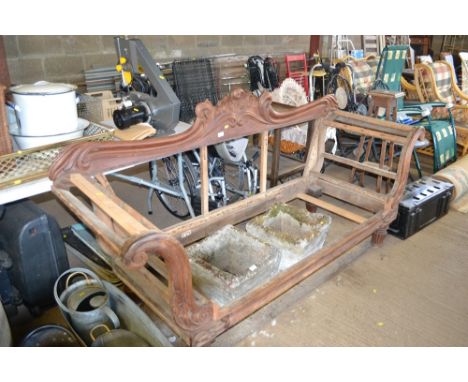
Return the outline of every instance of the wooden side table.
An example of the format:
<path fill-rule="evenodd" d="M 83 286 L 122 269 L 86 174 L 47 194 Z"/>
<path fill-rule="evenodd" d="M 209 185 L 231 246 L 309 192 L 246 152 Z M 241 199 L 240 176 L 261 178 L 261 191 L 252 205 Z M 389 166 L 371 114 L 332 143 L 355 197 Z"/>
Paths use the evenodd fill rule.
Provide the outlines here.
<path fill-rule="evenodd" d="M 385 115 L 381 113 L 381 109 L 385 109 L 385 114 L 386 120 L 395 121 L 397 120 L 398 100 L 405 96 L 405 92 L 397 92 L 382 90 L 374 90 L 369 92 L 370 99 L 369 102 L 369 115 L 375 117 L 380 117 Z"/>
<path fill-rule="evenodd" d="M 406 95 L 404 92 L 396 92 L 381 90 L 377 90 L 369 92 L 370 97 L 369 106 L 369 115 L 377 118 L 383 116 L 383 114 L 378 113 L 381 108 L 385 109 L 385 115 L 386 119 L 395 122 L 397 121 L 398 104 L 398 100 Z M 413 151 L 413 155 L 417 171 L 420 179 L 422 176 L 422 171 L 418 155 L 416 150 L 422 148 L 429 146 L 429 141 L 425 139 L 417 142 Z M 412 179 L 411 173 L 408 174 Z"/>

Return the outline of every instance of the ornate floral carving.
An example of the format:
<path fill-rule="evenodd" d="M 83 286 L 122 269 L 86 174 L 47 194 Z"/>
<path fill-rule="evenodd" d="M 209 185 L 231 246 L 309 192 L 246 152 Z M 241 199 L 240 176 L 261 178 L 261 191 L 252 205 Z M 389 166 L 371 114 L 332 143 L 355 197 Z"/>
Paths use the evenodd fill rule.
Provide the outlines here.
<path fill-rule="evenodd" d="M 67 173 L 78 172 L 94 175 L 99 173 L 146 162 L 158 157 L 162 157 L 216 143 L 220 141 L 218 134 L 222 131 L 227 131 L 223 135 L 226 140 L 262 132 L 274 128 L 289 126 L 319 118 L 336 108 L 336 102 L 333 96 L 328 96 L 288 112 L 278 113 L 272 107 L 271 94 L 265 93 L 259 98 L 241 89 L 236 89 L 228 96 L 224 98 L 215 107 L 208 101 L 198 104 L 196 108 L 197 119 L 192 127 L 183 133 L 162 138 L 155 138 L 142 141 L 118 142 L 89 142 L 73 145 L 64 150 L 51 167 L 49 171 L 49 177 L 53 180 Z"/>

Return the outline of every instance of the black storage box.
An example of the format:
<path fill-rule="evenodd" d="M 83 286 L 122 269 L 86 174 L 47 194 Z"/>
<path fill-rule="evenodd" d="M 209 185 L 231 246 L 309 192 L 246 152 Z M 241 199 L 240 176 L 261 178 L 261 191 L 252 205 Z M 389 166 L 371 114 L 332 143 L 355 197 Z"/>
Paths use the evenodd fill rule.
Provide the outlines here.
<path fill-rule="evenodd" d="M 405 239 L 417 232 L 437 219 L 447 213 L 450 199 L 452 195 L 454 186 L 450 183 L 445 182 L 429 177 L 424 177 L 407 185 L 405 192 L 399 204 L 398 216 L 391 224 L 388 231 L 398 237 Z"/>
<path fill-rule="evenodd" d="M 69 268 L 67 256 L 60 229 L 54 218 L 48 215 L 31 201 L 23 200 L 5 206 L 4 216 L 0 220 L 0 249 L 6 252 L 12 264 L 8 269 L 8 274 L 10 281 L 20 294 L 24 303 L 31 311 L 38 313 L 40 309 L 54 304 L 53 291 L 53 286 L 59 275 Z"/>

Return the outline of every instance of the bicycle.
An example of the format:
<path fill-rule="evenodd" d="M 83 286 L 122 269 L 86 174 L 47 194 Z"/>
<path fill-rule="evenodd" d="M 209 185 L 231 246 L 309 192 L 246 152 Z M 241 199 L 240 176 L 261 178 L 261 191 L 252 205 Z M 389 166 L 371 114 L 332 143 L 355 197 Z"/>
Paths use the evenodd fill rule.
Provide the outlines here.
<path fill-rule="evenodd" d="M 255 162 L 259 155 L 257 150 L 249 161 L 244 151 L 238 161 L 231 161 L 221 155 L 215 146 L 209 146 L 208 151 L 208 183 L 209 209 L 212 210 L 253 194 L 258 191 L 258 168 Z M 164 191 L 157 194 L 163 205 L 174 216 L 181 218 L 193 217 L 201 213 L 200 188 L 201 190 L 200 155 L 196 149 L 182 154 L 183 165 L 178 167 L 177 172 L 171 162 L 174 158 L 165 161 L 166 174 L 170 174 L 169 182 L 178 185 L 182 184 L 180 177 L 180 168 L 183 173 L 184 187 L 188 188 L 188 194 L 190 201 L 190 205 L 186 205 L 188 212 L 184 208 L 180 194 L 174 197 L 166 196 Z"/>
<path fill-rule="evenodd" d="M 195 179 L 193 175 L 193 170 L 189 168 L 191 162 L 183 159 L 183 154 L 177 154 L 177 155 L 149 162 L 150 172 L 150 181 L 144 179 L 140 177 L 115 173 L 111 175 L 119 179 L 148 188 L 147 202 L 148 214 L 153 214 L 152 203 L 152 197 L 155 192 L 164 207 L 175 216 L 181 218 L 185 218 L 189 216 L 195 216 L 192 206 L 192 200 L 195 193 Z M 162 168 L 162 171 L 158 171 L 158 162 Z"/>
<path fill-rule="evenodd" d="M 200 215 L 201 211 L 200 188 L 201 190 L 200 156 L 197 150 L 187 152 L 149 162 L 150 181 L 134 176 L 115 173 L 114 177 L 148 188 L 147 201 L 148 215 L 153 213 L 152 199 L 155 193 L 163 206 L 169 212 L 177 218 L 184 219 Z M 219 154 L 215 147 L 209 146 L 208 151 L 208 171 L 209 209 L 212 210 L 242 198 L 246 198 L 258 191 L 258 168 L 255 162 L 258 158 L 259 152 L 255 152 L 251 159 L 248 159 L 245 152 L 241 153 L 235 161 Z M 229 150 L 229 141 L 225 147 Z"/>

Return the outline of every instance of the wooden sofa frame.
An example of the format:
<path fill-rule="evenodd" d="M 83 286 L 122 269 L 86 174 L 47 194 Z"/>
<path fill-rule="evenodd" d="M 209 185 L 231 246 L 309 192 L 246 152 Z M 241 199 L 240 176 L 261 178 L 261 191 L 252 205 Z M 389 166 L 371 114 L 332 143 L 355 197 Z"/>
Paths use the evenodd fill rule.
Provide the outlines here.
<path fill-rule="evenodd" d="M 49 177 L 54 181 L 53 192 L 68 208 L 92 230 L 103 248 L 113 259 L 113 269 L 126 285 L 156 314 L 161 318 L 189 345 L 208 345 L 220 334 L 334 260 L 370 236 L 374 244 L 382 244 L 387 228 L 396 217 L 399 200 L 406 184 L 412 152 L 417 139 L 423 139 L 424 130 L 339 111 L 331 95 L 293 110 L 279 113 L 273 109 L 270 95 L 265 94 L 258 98 L 242 90 L 236 90 L 215 106 L 207 101 L 198 105 L 196 109 L 197 120 L 190 129 L 178 135 L 136 142 L 124 142 L 80 143 L 65 150 L 50 168 Z M 236 224 L 262 213 L 275 203 L 292 201 L 297 198 L 341 216 L 357 224 L 346 236 L 273 277 L 269 281 L 227 306 L 219 306 L 193 287 L 191 268 L 184 246 L 203 238 L 226 224 Z M 201 187 L 202 215 L 161 230 L 116 196 L 105 177 L 105 173 L 196 148 L 200 148 L 201 157 Z M 260 134 L 260 188 L 259 193 L 224 207 L 208 211 L 208 187 L 207 146 L 252 134 Z M 313 123 L 313 133 L 303 175 L 278 186 L 267 189 L 268 131 L 306 122 Z M 361 137 L 358 150 L 365 152 L 365 143 L 377 139 L 381 140 L 381 160 L 377 163 L 363 162 L 333 155 L 324 151 L 327 127 L 333 127 Z M 392 185 L 388 193 L 379 192 L 320 173 L 325 159 L 351 168 L 353 175 L 366 173 L 375 175 L 378 184 L 387 179 Z M 326 195 L 374 213 L 368 218 L 320 197 Z M 71 191 L 78 189 L 91 201 L 87 205 Z M 401 147 L 398 165 L 392 164 L 395 146 Z"/>

